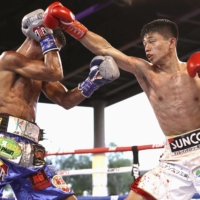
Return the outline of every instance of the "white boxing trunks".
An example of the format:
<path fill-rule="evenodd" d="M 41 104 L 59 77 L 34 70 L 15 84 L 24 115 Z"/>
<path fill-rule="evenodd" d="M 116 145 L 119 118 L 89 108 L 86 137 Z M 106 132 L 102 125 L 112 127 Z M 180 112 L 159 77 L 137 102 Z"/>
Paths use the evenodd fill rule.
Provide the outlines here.
<path fill-rule="evenodd" d="M 177 136 L 166 139 L 166 143 L 164 148 L 164 152 L 159 161 L 159 165 L 138 178 L 134 181 L 130 187 L 130 189 L 141 195 L 148 200 L 191 200 L 195 193 L 200 193 L 200 129 L 199 129 Z"/>

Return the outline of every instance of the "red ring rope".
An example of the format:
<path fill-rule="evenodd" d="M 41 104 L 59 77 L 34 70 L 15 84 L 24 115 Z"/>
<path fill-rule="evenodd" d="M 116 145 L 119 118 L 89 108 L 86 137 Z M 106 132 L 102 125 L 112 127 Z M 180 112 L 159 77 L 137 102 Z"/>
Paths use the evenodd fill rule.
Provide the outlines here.
<path fill-rule="evenodd" d="M 81 154 L 94 153 L 92 154 L 99 153 L 115 152 L 119 152 L 132 151 L 132 146 L 128 146 L 130 147 L 104 147 L 89 149 L 82 149 L 72 150 L 61 152 L 50 153 L 49 151 L 46 152 L 46 156 L 59 155 L 76 154 Z M 162 144 L 149 144 L 151 145 L 147 145 L 137 146 L 138 152 L 139 150 L 143 150 L 154 149 L 162 148 L 165 146 Z"/>

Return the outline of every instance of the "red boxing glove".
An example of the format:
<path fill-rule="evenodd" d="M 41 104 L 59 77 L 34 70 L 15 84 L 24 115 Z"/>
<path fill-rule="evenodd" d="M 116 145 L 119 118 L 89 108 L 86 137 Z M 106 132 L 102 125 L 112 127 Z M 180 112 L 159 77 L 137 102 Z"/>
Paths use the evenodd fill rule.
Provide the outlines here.
<path fill-rule="evenodd" d="M 197 53 L 192 54 L 189 58 L 187 62 L 187 70 L 190 77 L 193 78 L 197 75 L 196 74 L 197 72 L 200 79 L 200 52 L 195 52 Z"/>
<path fill-rule="evenodd" d="M 45 10 L 43 18 L 44 18 L 44 22 L 46 26 L 52 29 L 60 28 L 72 36 L 77 39 L 81 39 L 86 33 L 87 32 L 87 28 L 76 20 L 74 15 L 69 9 L 65 7 L 59 2 L 54 2 Z"/>

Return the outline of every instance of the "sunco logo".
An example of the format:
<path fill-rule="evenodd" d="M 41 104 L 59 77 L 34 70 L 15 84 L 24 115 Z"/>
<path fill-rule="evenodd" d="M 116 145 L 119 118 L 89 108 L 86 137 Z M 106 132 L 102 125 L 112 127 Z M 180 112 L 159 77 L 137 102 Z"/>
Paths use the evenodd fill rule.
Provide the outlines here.
<path fill-rule="evenodd" d="M 174 152 L 182 150 L 192 147 L 194 147 L 200 144 L 200 132 L 198 132 L 199 130 L 198 131 L 194 131 L 177 137 L 168 139 L 169 145 L 170 143 L 171 151 Z"/>

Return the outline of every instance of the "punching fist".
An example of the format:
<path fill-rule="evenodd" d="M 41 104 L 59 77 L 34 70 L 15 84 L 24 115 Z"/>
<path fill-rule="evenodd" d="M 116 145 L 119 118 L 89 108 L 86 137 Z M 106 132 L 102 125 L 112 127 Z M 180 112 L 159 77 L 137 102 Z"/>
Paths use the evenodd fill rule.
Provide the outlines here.
<path fill-rule="evenodd" d="M 200 52 L 195 52 L 197 53 L 192 54 L 189 58 L 187 62 L 187 70 L 190 77 L 193 78 L 196 76 L 197 73 L 200 79 Z"/>
<path fill-rule="evenodd" d="M 22 31 L 24 34 L 26 36 L 30 38 L 36 40 L 34 41 L 40 42 L 42 48 L 43 54 L 44 54 L 51 50 L 58 50 L 58 48 L 56 44 L 53 36 L 53 32 L 50 28 L 46 27 L 43 21 L 43 16 L 44 12 L 42 9 L 38 9 L 24 16 L 22 20 Z"/>
<path fill-rule="evenodd" d="M 48 6 L 48 7 L 45 11 L 43 16 L 44 22 L 46 26 L 52 29 L 58 28 L 58 27 L 60 28 L 72 36 L 76 39 L 80 39 L 86 34 L 87 30 L 87 28 L 76 20 L 74 15 L 69 9 L 65 7 L 59 2 L 55 2 Z"/>
<path fill-rule="evenodd" d="M 91 96 L 95 90 L 104 85 L 113 81 L 118 78 L 120 74 L 119 69 L 113 58 L 109 56 L 97 56 L 93 58 L 90 64 L 90 72 L 88 78 L 83 82 L 78 85 L 78 89 L 82 91 L 83 96 L 87 97 L 87 98 Z"/>

